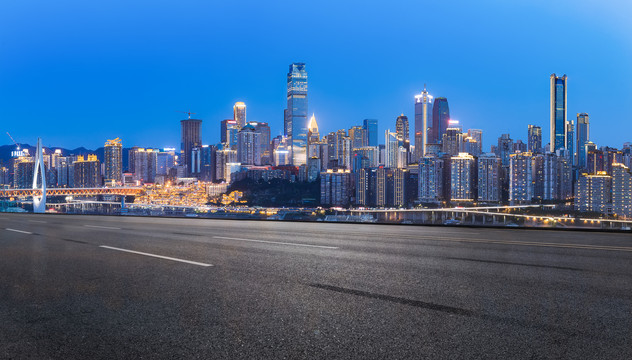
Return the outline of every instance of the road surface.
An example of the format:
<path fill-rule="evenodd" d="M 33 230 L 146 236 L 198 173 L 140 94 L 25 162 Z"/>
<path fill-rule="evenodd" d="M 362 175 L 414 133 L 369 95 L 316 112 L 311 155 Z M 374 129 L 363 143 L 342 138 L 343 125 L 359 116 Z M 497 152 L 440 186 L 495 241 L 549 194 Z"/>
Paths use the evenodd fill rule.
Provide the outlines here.
<path fill-rule="evenodd" d="M 632 234 L 444 227 L 127 217 L 65 216 L 4 213 L 0 215 L 0 358 L 70 359 L 74 358 L 291 359 L 303 358 L 464 359 L 478 358 L 529 359 L 549 358 L 608 359 L 632 359 Z"/>

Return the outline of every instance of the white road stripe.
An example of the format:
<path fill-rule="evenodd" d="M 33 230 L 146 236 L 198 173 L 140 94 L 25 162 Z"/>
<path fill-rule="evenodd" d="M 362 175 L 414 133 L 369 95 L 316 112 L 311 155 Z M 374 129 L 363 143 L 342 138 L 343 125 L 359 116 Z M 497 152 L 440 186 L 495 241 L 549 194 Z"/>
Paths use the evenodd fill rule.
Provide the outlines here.
<path fill-rule="evenodd" d="M 121 228 L 115 227 L 104 226 L 92 225 L 85 225 L 83 226 L 91 228 L 108 229 L 121 230 Z"/>
<path fill-rule="evenodd" d="M 237 238 L 229 237 L 213 236 L 213 238 L 220 239 L 251 242 L 262 243 L 285 245 L 297 246 L 306 247 L 311 247 L 329 249 L 339 249 L 339 247 L 329 246 L 316 245 L 296 243 L 279 242 L 273 241 L 258 240 L 252 239 Z"/>
<path fill-rule="evenodd" d="M 47 223 L 46 221 L 32 220 L 28 220 L 29 222 L 38 223 Z"/>
<path fill-rule="evenodd" d="M 8 231 L 17 232 L 17 233 L 30 234 L 34 234 L 31 232 L 19 230 L 8 228 L 5 229 Z"/>
<path fill-rule="evenodd" d="M 186 263 L 200 266 L 209 267 L 214 265 L 210 264 L 181 259 L 148 253 L 131 250 L 108 246 L 104 245 L 100 245 L 99 247 L 107 249 L 125 252 L 130 253 L 163 259 Z"/>

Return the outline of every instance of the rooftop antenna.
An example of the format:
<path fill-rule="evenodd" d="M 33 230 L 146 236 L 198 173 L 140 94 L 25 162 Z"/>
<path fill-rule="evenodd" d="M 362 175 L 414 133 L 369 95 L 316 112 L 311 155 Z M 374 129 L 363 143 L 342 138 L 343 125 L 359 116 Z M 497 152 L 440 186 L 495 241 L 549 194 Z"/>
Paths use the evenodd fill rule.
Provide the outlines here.
<path fill-rule="evenodd" d="M 191 115 L 193 114 L 197 114 L 189 111 L 178 111 L 176 112 L 184 113 L 188 115 L 188 119 L 191 119 Z"/>

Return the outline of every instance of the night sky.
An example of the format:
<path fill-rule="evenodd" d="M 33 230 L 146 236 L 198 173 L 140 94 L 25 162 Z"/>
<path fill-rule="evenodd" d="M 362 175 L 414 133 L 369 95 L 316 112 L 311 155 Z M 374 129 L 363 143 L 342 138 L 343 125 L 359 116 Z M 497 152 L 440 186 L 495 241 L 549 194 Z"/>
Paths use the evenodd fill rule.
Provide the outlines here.
<path fill-rule="evenodd" d="M 431 95 L 448 97 L 452 118 L 460 121 L 465 129 L 478 127 L 484 131 L 483 144 L 486 151 L 504 131 L 526 142 L 527 123 L 543 126 L 543 145 L 549 141 L 549 74 L 568 75 L 569 120 L 579 112 L 588 112 L 591 120 L 591 141 L 619 148 L 632 138 L 632 29 L 630 1 L 396 1 L 392 2 L 374 1 L 99 1 L 3 1 L 0 18 L 0 144 L 10 144 L 6 130 L 19 142 L 34 144 L 40 135 L 46 146 L 97 148 L 108 138 L 121 137 L 126 148 L 135 145 L 149 147 L 179 147 L 179 122 L 185 115 L 176 111 L 192 111 L 203 120 L 202 137 L 207 145 L 219 142 L 219 121 L 232 117 L 233 102 L 246 101 L 248 120 L 269 122 L 274 136 L 282 132 L 286 74 L 291 62 L 306 62 L 309 75 L 309 113 L 315 112 L 322 134 L 360 124 L 364 118 L 378 118 L 380 134 L 387 128 L 394 130 L 396 117 L 403 112 L 413 123 L 414 97 L 426 83 Z"/>

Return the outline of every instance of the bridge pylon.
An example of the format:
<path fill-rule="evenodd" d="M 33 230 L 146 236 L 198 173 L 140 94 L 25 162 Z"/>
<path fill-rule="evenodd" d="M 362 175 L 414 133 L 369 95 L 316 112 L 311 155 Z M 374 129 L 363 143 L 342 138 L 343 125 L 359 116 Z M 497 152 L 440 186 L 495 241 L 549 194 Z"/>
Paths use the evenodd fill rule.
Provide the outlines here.
<path fill-rule="evenodd" d="M 33 178 L 32 189 L 38 189 L 37 183 L 38 181 L 38 174 L 41 179 L 41 195 L 33 195 L 33 205 L 34 213 L 44 213 L 46 208 L 46 185 L 45 168 L 43 158 L 43 154 L 42 143 L 41 138 L 38 138 L 37 149 L 35 155 L 35 163 L 34 174 Z"/>

